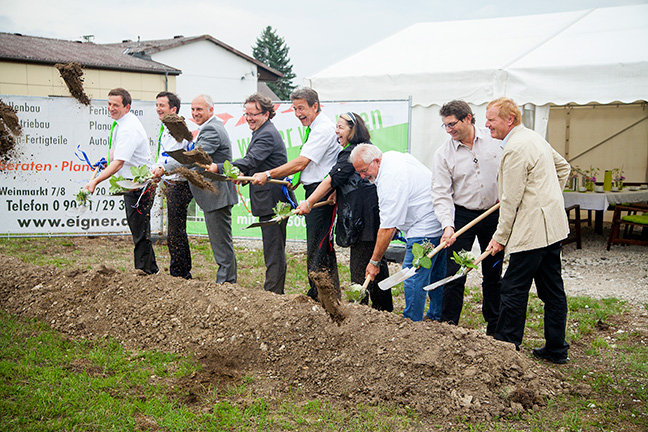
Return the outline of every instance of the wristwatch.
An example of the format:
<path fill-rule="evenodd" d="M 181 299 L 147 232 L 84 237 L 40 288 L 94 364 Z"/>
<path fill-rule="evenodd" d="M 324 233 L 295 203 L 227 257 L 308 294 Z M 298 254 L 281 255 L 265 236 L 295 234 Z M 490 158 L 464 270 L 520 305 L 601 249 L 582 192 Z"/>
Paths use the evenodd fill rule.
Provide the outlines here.
<path fill-rule="evenodd" d="M 272 177 L 269 171 L 266 171 L 266 173 L 265 171 L 266 176 L 267 179 L 265 180 L 271 180 L 272 178 Z"/>
<path fill-rule="evenodd" d="M 376 267 L 380 267 L 380 263 L 379 261 L 375 261 L 371 259 L 370 258 L 369 263 Z"/>

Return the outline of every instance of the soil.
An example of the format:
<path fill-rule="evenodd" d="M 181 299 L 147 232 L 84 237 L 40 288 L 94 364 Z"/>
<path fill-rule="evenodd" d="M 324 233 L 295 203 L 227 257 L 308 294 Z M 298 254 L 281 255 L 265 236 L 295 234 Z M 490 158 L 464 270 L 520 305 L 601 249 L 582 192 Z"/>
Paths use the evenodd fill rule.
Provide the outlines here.
<path fill-rule="evenodd" d="M 210 156 L 200 146 L 190 151 L 184 152 L 185 155 L 194 159 L 194 163 L 198 164 L 209 165 L 213 162 Z"/>
<path fill-rule="evenodd" d="M 58 70 L 60 75 L 69 89 L 71 95 L 83 105 L 89 106 L 91 102 L 90 98 L 87 96 L 83 87 L 83 70 L 80 64 L 75 62 L 65 63 L 67 64 L 58 63 L 54 65 Z"/>
<path fill-rule="evenodd" d="M 213 193 L 217 192 L 213 184 L 204 177 L 195 171 L 189 169 L 184 167 L 178 167 L 168 174 L 177 174 L 185 178 L 188 182 L 197 187 L 204 190 L 207 190 Z"/>
<path fill-rule="evenodd" d="M 170 113 L 163 116 L 162 121 L 169 131 L 169 132 L 174 139 L 179 142 L 182 142 L 182 140 L 193 141 L 193 136 L 187 127 L 185 122 L 185 118 L 172 113 Z"/>
<path fill-rule="evenodd" d="M 19 136 L 22 132 L 22 130 L 17 113 L 12 107 L 0 99 L 0 157 L 8 157 L 15 148 L 15 136 Z"/>
<path fill-rule="evenodd" d="M 499 342 L 476 330 L 434 322 L 411 322 L 396 314 L 377 311 L 361 304 L 336 302 L 331 310 L 302 294 L 277 295 L 263 291 L 262 285 L 217 284 L 196 271 L 197 279 L 184 280 L 160 273 L 151 277 L 115 268 L 118 264 L 104 251 L 131 240 L 112 237 L 110 243 L 104 238 L 71 238 L 65 246 L 51 242 L 47 253 L 80 262 L 63 269 L 26 263 L 17 258 L 0 254 L 0 303 L 7 312 L 39 319 L 72 338 L 115 338 L 132 350 L 150 349 L 193 355 L 203 366 L 201 371 L 176 383 L 193 397 L 188 403 L 201 409 L 201 397 L 211 388 L 225 388 L 245 381 L 252 393 L 241 398 L 265 398 L 271 402 L 290 397 L 326 400 L 354 411 L 359 404 L 393 406 L 402 413 L 414 408 L 422 422 L 441 430 L 461 417 L 467 422 L 486 421 L 502 415 L 530 415 L 558 394 L 574 394 L 587 397 L 593 392 L 587 384 L 566 382 L 564 374 L 582 362 L 605 362 L 604 358 L 588 356 L 586 340 L 574 341 L 570 353 L 574 364 L 558 367 L 533 359 L 529 352 L 517 352 L 511 344 Z M 645 340 L 648 317 L 644 312 L 616 318 L 599 324 L 593 337 L 614 338 L 621 330 Z M 579 275 L 589 288 L 596 288 L 587 275 L 588 264 L 575 271 L 581 252 L 567 246 L 564 252 L 569 274 Z M 629 252 L 636 258 L 646 259 L 646 252 L 638 247 L 612 249 L 610 257 Z M 301 257 L 303 244 L 290 243 L 287 251 Z M 105 256 L 102 264 L 87 265 L 86 256 Z M 257 241 L 237 241 L 237 249 L 244 245 L 242 252 Z M 326 292 L 326 279 L 318 282 L 319 292 Z M 587 251 L 581 255 L 594 257 L 606 253 Z M 348 258 L 341 252 L 338 259 L 344 264 Z M 337 301 L 339 293 L 327 296 Z M 634 274 L 635 291 L 640 291 Z M 646 273 L 645 265 L 637 271 Z M 572 284 L 566 279 L 568 292 Z"/>

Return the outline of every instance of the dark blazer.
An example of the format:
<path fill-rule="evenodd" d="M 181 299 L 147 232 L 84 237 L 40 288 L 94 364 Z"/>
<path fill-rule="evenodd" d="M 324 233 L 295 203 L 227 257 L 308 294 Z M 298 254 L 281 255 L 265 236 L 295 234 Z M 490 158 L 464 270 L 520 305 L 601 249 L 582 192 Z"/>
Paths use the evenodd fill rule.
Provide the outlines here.
<path fill-rule="evenodd" d="M 244 176 L 250 176 L 256 173 L 270 170 L 286 163 L 287 155 L 285 144 L 279 132 L 269 119 L 256 131 L 252 135 L 252 139 L 243 158 L 238 159 L 232 163 L 238 167 Z M 252 213 L 255 217 L 273 215 L 273 209 L 278 201 L 289 202 L 282 191 L 281 185 L 267 183 L 263 185 L 250 185 L 250 197 Z M 218 163 L 220 173 L 223 168 L 222 163 Z M 294 194 L 290 190 L 291 198 L 295 201 Z"/>
<path fill-rule="evenodd" d="M 232 153 L 230 139 L 222 123 L 214 118 L 210 118 L 202 127 L 195 141 L 195 148 L 202 147 L 205 152 L 211 157 L 214 163 L 221 163 L 232 158 Z M 201 189 L 191 184 L 190 185 L 191 191 L 196 201 L 203 211 L 213 211 L 231 205 L 237 204 L 238 200 L 235 187 L 231 182 L 225 182 L 211 181 L 217 193 Z M 195 166 L 192 168 L 199 172 L 204 170 Z"/>

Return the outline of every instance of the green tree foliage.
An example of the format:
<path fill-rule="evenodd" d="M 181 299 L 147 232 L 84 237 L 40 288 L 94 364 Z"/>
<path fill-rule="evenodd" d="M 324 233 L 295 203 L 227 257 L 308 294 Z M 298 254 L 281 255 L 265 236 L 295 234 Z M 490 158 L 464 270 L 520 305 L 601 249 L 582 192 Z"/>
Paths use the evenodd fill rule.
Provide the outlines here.
<path fill-rule="evenodd" d="M 253 57 L 267 65 L 283 73 L 283 77 L 275 83 L 266 83 L 272 91 L 283 100 L 289 100 L 290 93 L 297 87 L 291 83 L 296 76 L 292 71 L 292 66 L 288 57 L 289 49 L 282 37 L 278 36 L 276 32 L 271 26 L 267 26 L 256 40 L 256 45 L 253 49 Z"/>

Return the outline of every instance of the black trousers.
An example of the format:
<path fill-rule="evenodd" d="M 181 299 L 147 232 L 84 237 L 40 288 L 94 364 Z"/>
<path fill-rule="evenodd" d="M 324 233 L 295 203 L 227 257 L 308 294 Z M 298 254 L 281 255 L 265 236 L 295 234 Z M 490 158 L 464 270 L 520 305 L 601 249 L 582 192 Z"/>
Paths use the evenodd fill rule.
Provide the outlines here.
<path fill-rule="evenodd" d="M 482 261 L 482 273 L 483 277 L 482 288 L 483 297 L 482 308 L 482 313 L 487 325 L 486 333 L 490 335 L 494 334 L 499 316 L 502 262 L 505 253 L 503 251 L 493 256 L 489 256 Z M 456 274 L 460 266 L 450 259 L 453 255 L 453 251 L 459 252 L 462 250 L 471 251 L 476 237 L 480 245 L 481 251 L 485 251 L 497 227 L 499 211 L 495 211 L 456 239 L 455 243 L 450 247 L 447 254 L 446 277 Z M 463 305 L 466 276 L 444 284 L 441 321 L 458 325 Z M 482 214 L 485 210 L 470 210 L 461 206 L 455 206 L 455 231 L 457 231 Z"/>
<path fill-rule="evenodd" d="M 167 199 L 168 231 L 167 244 L 169 249 L 170 259 L 170 275 L 187 279 L 191 279 L 191 270 L 192 266 L 191 253 L 186 230 L 187 212 L 189 204 L 193 197 L 189 185 L 187 181 L 168 183 L 166 194 Z"/>
<path fill-rule="evenodd" d="M 566 358 L 569 346 L 565 340 L 567 309 L 567 302 L 561 275 L 561 242 L 557 242 L 551 245 L 541 248 L 527 251 L 512 253 L 509 260 L 509 266 L 502 280 L 500 317 L 494 337 L 499 340 L 510 342 L 518 346 L 522 343 L 527 310 L 528 296 L 532 280 L 535 283 L 539 298 L 544 302 L 544 332 L 546 343 L 546 352 L 555 358 Z"/>
<path fill-rule="evenodd" d="M 331 232 L 335 216 L 336 206 L 325 205 L 321 207 L 313 209 L 306 217 L 307 251 L 307 272 L 328 272 L 329 279 L 338 293 L 340 292 L 339 277 L 337 267 L 337 261 L 332 239 Z M 310 288 L 307 295 L 314 299 L 318 298 L 318 289 L 309 275 L 309 282 Z M 320 183 L 304 186 L 306 199 L 310 196 Z M 328 199 L 328 195 L 322 199 L 322 201 Z"/>
<path fill-rule="evenodd" d="M 372 303 L 372 307 L 378 310 L 393 312 L 393 303 L 391 289 L 385 290 L 381 290 L 378 285 L 379 282 L 385 279 L 389 276 L 389 271 L 387 261 L 384 257 L 381 260 L 379 273 L 375 279 L 369 283 L 367 290 L 369 295 L 360 302 L 367 305 L 370 297 Z M 350 246 L 350 274 L 352 282 L 362 285 L 365 279 L 365 271 L 373 253 L 375 242 L 371 241 L 360 241 Z"/>
<path fill-rule="evenodd" d="M 285 281 L 287 265 L 285 251 L 286 240 L 287 220 L 285 220 L 280 223 L 261 227 L 264 257 L 266 270 L 264 286 L 264 290 L 280 294 L 284 294 Z M 258 217 L 260 221 L 266 221 L 274 217 L 274 214 L 270 215 Z"/>
<path fill-rule="evenodd" d="M 140 269 L 149 274 L 157 273 L 159 269 L 157 265 L 154 252 L 150 238 L 150 210 L 154 200 L 154 196 L 149 188 L 145 191 L 144 188 L 128 192 L 124 195 L 124 200 L 126 216 L 134 244 L 134 264 L 136 269 Z"/>

